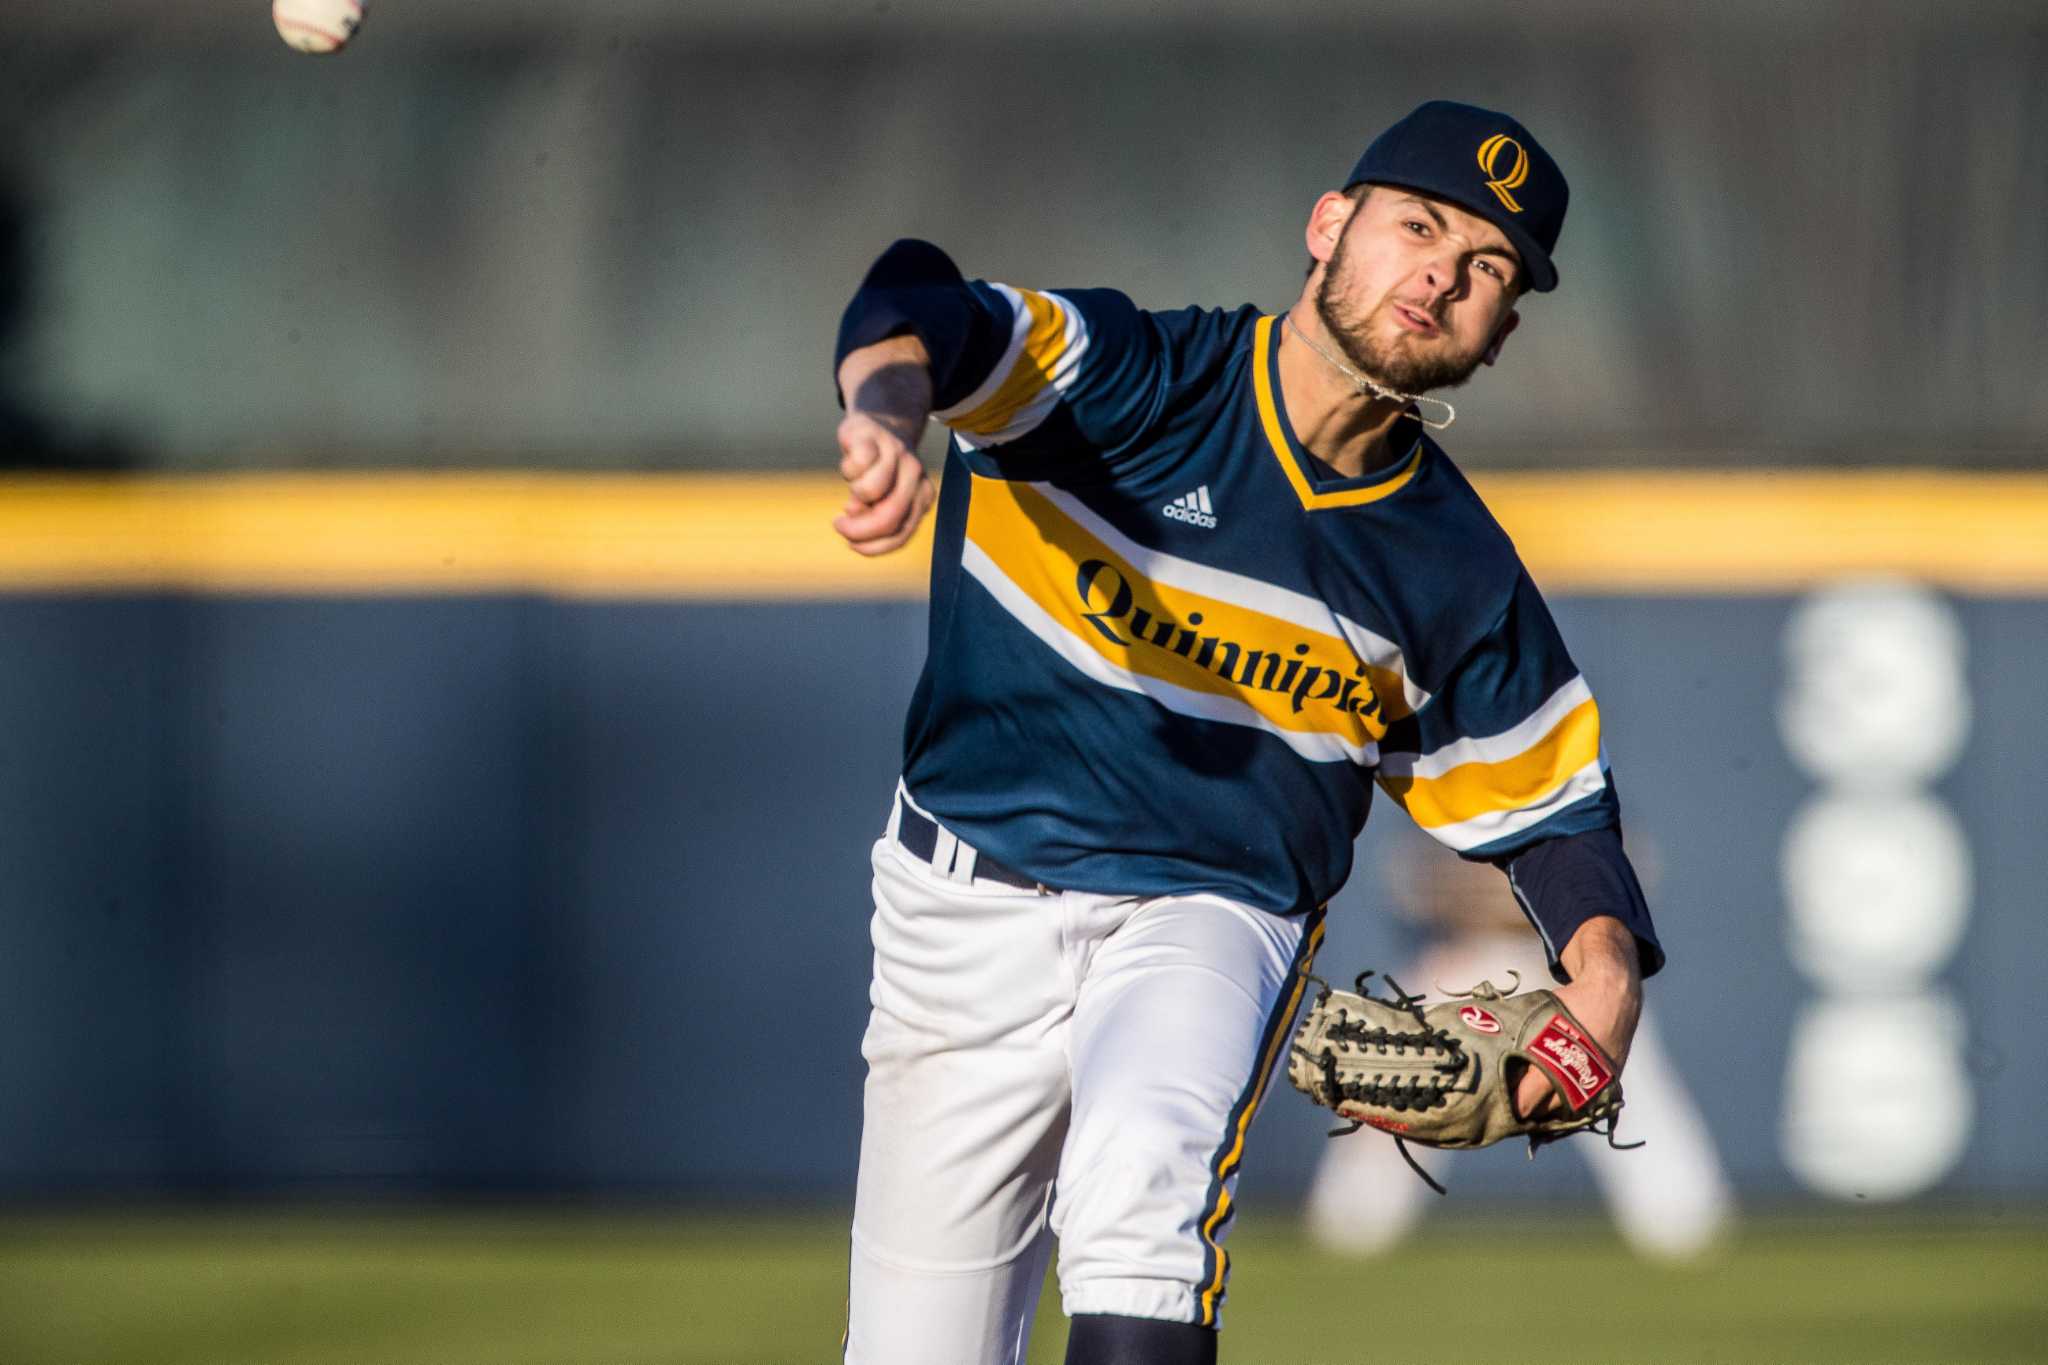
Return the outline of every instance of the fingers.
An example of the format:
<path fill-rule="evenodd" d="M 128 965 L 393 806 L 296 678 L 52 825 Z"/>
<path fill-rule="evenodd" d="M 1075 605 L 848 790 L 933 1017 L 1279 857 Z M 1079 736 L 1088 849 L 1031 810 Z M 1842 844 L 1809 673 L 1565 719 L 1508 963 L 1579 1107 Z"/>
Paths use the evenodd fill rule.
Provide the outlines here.
<path fill-rule="evenodd" d="M 901 548 L 915 536 L 918 527 L 935 498 L 934 492 L 928 482 L 919 487 L 910 513 L 897 529 L 870 538 L 862 536 L 858 530 L 842 527 L 842 532 L 855 552 L 870 557 L 886 554 Z"/>
<path fill-rule="evenodd" d="M 888 553 L 907 543 L 935 500 L 935 492 L 912 448 L 905 443 L 901 434 L 864 413 L 852 411 L 842 421 L 837 432 L 841 448 L 840 473 L 847 483 L 849 496 L 845 510 L 832 523 L 856 552 L 870 556 Z"/>
<path fill-rule="evenodd" d="M 842 450 L 840 472 L 854 498 L 865 505 L 879 503 L 892 491 L 897 475 L 896 466 L 899 458 L 911 452 L 897 435 L 863 414 L 851 414 L 840 424 L 839 437 Z"/>
<path fill-rule="evenodd" d="M 1524 1069 L 1517 1084 L 1514 1099 L 1514 1112 L 1525 1118 L 1543 1117 L 1563 1107 L 1552 1083 L 1538 1067 L 1530 1066 Z"/>
<path fill-rule="evenodd" d="M 911 511 L 898 531 L 877 540 L 853 544 L 852 548 L 865 555 L 872 556 L 888 553 L 900 548 L 913 538 L 922 520 L 934 503 L 936 494 L 933 486 L 920 470 L 914 493 Z"/>
<path fill-rule="evenodd" d="M 856 552 L 870 556 L 888 553 L 908 542 L 935 500 L 935 490 L 913 453 L 898 451 L 893 458 L 880 458 L 864 463 L 856 461 L 859 472 L 849 480 L 849 501 L 846 509 L 832 524 Z"/>

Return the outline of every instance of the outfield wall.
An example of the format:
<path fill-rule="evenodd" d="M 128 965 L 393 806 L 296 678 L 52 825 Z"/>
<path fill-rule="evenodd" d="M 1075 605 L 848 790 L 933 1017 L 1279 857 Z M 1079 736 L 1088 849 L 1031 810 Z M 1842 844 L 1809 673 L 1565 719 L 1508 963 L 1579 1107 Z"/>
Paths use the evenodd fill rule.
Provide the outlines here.
<path fill-rule="evenodd" d="M 266 480 L 17 484 L 0 491 L 0 870 L 0 1189 L 22 1196 L 218 1189 L 302 1193 L 490 1189 L 844 1197 L 853 1169 L 866 972 L 866 846 L 886 814 L 903 708 L 924 647 L 915 560 L 857 564 L 818 532 L 832 486 L 814 481 Z M 2048 959 L 2040 773 L 2048 750 L 2048 479 L 1819 479 L 1788 475 L 1736 480 L 1492 480 L 1486 490 L 1527 553 L 1599 698 L 1630 827 L 1673 961 L 1652 999 L 1740 1190 L 1750 1195 L 2037 1197 L 2048 1193 L 2048 1150 L 2032 1138 L 2048 1080 L 2005 1040 Z M 1334 915 L 1322 965 L 1339 976 L 1403 952 L 1381 875 L 1403 817 L 1382 802 Z M 1247 1187 L 1298 1189 L 1326 1125 L 1283 1092 L 1260 1121 Z M 1491 1152 L 1463 1163 L 1468 1188 L 1544 1194 L 1585 1188 L 1577 1162 Z M 1840 591 L 1888 567 L 1890 586 Z"/>

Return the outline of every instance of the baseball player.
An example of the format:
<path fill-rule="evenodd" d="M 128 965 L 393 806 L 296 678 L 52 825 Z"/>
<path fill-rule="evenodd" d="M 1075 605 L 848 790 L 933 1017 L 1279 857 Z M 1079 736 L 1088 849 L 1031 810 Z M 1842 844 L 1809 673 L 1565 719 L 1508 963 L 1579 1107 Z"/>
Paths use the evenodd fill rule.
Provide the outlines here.
<path fill-rule="evenodd" d="M 897 550 L 936 504 L 928 660 L 910 703 L 902 777 L 873 859 L 874 967 L 845 1360 L 863 1365 L 1019 1363 L 1053 1240 L 1072 1363 L 1162 1365 L 1213 1362 L 1229 1265 L 1224 1241 L 1245 1144 L 1376 787 L 1446 846 L 1506 871 L 1574 1016 L 1619 1066 L 1661 950 L 1622 843 L 1596 705 L 1512 545 L 1427 430 L 1452 416 L 1429 392 L 1457 385 L 1502 351 L 1525 293 L 1549 291 L 1568 189 L 1556 163 L 1515 119 L 1464 104 L 1429 102 L 1373 140 L 1343 186 L 1316 199 L 1304 229 L 1312 269 L 1292 308 L 1145 312 L 1113 289 L 1040 290 L 966 279 L 936 246 L 901 240 L 874 262 L 843 317 L 837 348 L 841 466 L 851 496 L 835 528 L 861 554 Z M 953 434 L 937 492 L 913 452 L 930 417 Z M 1514 1094 L 1522 1113 L 1561 1103 L 1532 1067 Z"/>

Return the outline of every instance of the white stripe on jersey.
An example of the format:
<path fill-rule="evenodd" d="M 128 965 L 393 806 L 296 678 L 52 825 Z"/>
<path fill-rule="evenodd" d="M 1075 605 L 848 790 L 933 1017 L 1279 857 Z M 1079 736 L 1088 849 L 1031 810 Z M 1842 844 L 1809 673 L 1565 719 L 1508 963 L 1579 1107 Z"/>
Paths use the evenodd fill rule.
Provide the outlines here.
<path fill-rule="evenodd" d="M 961 401 L 949 407 L 934 411 L 933 417 L 943 423 L 971 412 L 992 397 L 1008 377 L 1023 349 L 1032 325 L 1032 318 L 1018 291 L 1008 286 L 997 284 L 992 286 L 1005 297 L 1012 307 L 1012 330 L 1005 351 L 978 386 Z"/>
<path fill-rule="evenodd" d="M 1593 697 L 1581 674 L 1573 678 L 1539 706 L 1534 713 L 1510 729 L 1492 736 L 1461 738 L 1423 755 L 1405 752 L 1384 752 L 1378 774 L 1383 778 L 1433 779 L 1467 763 L 1496 763 L 1513 759 L 1532 749 L 1568 715 Z"/>
<path fill-rule="evenodd" d="M 1131 540 L 1075 498 L 1049 483 L 1027 484 L 1152 581 L 1240 605 L 1319 633 L 1329 634 L 1333 621 L 1365 664 L 1397 674 L 1410 710 L 1419 710 L 1432 696 L 1409 679 L 1400 649 L 1394 643 L 1334 611 L 1324 602 L 1269 583 L 1155 551 Z"/>
<path fill-rule="evenodd" d="M 1604 753 L 1579 770 L 1542 802 L 1515 810 L 1492 812 L 1459 823 L 1428 828 L 1426 832 L 1448 847 L 1461 852 L 1476 848 L 1532 827 L 1581 799 L 1599 792 L 1606 784 L 1607 762 Z"/>
<path fill-rule="evenodd" d="M 1056 356 L 1031 358 L 1042 366 L 1050 358 L 1049 379 L 1021 405 L 1007 424 L 995 432 L 972 434 L 955 429 L 955 437 L 966 451 L 1004 444 L 1021 438 L 1043 422 L 1075 382 L 1091 340 L 1085 319 L 1078 309 L 1060 295 L 1047 291 L 1032 291 L 1056 310 L 1062 325 Z M 1034 320 L 1021 291 L 1005 284 L 990 282 L 1013 308 L 1012 337 L 1003 355 L 979 387 L 963 401 L 934 414 L 943 424 L 970 414 L 1000 390 L 1023 358 Z"/>
<path fill-rule="evenodd" d="M 1293 731 L 1272 724 L 1252 708 L 1234 698 L 1188 689 L 1116 666 L 1089 644 L 1075 638 L 1003 572 L 987 553 L 971 540 L 964 542 L 961 565 L 1027 630 L 1088 677 L 1111 687 L 1147 696 L 1166 709 L 1200 719 L 1257 728 L 1283 741 L 1299 756 L 1314 763 L 1348 761 L 1369 768 L 1378 761 L 1377 744 L 1352 745 L 1335 734 Z"/>

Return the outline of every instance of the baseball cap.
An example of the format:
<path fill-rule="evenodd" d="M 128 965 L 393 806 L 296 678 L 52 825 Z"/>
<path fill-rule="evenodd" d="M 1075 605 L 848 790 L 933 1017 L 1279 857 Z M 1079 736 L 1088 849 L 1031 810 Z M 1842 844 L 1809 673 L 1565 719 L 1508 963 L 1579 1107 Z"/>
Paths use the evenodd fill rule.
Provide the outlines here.
<path fill-rule="evenodd" d="M 1561 229 L 1569 197 L 1568 186 L 1558 166 L 1521 123 L 1505 114 L 1451 101 L 1427 101 L 1373 140 L 1354 168 L 1346 189 L 1366 181 L 1420 190 L 1456 204 L 1494 224 L 1508 237 L 1521 259 L 1532 289 L 1543 293 L 1555 288 L 1559 278 L 1550 257 Z"/>

